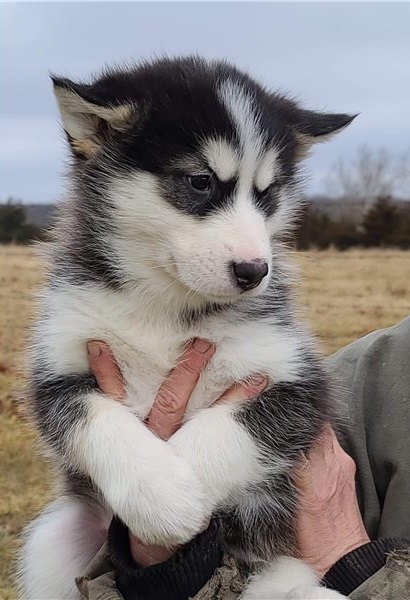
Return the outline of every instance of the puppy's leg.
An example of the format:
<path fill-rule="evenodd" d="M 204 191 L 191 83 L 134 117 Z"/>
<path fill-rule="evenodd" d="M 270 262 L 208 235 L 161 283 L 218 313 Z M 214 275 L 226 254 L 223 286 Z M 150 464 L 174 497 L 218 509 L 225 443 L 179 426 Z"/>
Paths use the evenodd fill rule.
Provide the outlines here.
<path fill-rule="evenodd" d="M 207 497 L 214 507 L 225 502 L 231 493 L 240 491 L 250 484 L 261 481 L 265 478 L 267 471 L 271 472 L 281 465 L 272 462 L 268 465 L 260 459 L 260 452 L 256 443 L 239 421 L 234 418 L 235 407 L 229 404 L 219 404 L 203 410 L 199 412 L 172 436 L 168 442 L 177 454 L 183 457 L 190 464 L 205 488 Z"/>
<path fill-rule="evenodd" d="M 337 592 L 319 586 L 318 579 L 313 570 L 300 560 L 288 557 L 280 557 L 274 563 L 259 574 L 251 577 L 247 588 L 241 597 L 241 600 L 334 600 L 346 598 Z"/>
<path fill-rule="evenodd" d="M 187 542 L 198 532 L 209 517 L 201 484 L 189 464 L 174 453 L 168 445 L 157 437 L 135 416 L 123 404 L 108 398 L 95 389 L 95 379 L 88 374 L 46 378 L 39 371 L 33 391 L 38 426 L 59 460 L 68 470 L 87 475 L 100 491 L 110 509 L 145 543 L 174 545 Z"/>
<path fill-rule="evenodd" d="M 271 477 L 289 470 L 300 456 L 300 452 L 308 451 L 323 423 L 323 415 L 313 407 L 319 384 L 313 379 L 312 380 L 279 383 L 267 390 L 251 401 L 241 404 L 218 404 L 197 413 L 174 434 L 168 443 L 183 457 L 190 463 L 206 488 L 207 496 L 212 499 L 214 506 L 226 500 L 232 492 L 245 489 L 248 485 L 262 482 Z"/>
<path fill-rule="evenodd" d="M 82 500 L 78 497 L 67 496 L 58 499 L 48 506 L 40 516 L 28 526 L 24 534 L 23 546 L 19 559 L 19 597 L 23 600 L 72 600 L 80 597 L 75 585 L 75 578 L 81 576 L 89 563 L 106 539 L 109 518 L 107 512 L 100 506 Z"/>
<path fill-rule="evenodd" d="M 87 421 L 78 426 L 72 444 L 72 455 L 82 471 L 88 474 L 101 491 L 108 505 L 141 541 L 150 544 L 171 545 L 185 543 L 198 533 L 210 515 L 207 509 L 203 487 L 189 464 L 182 458 L 176 455 L 168 445 L 157 437 L 136 417 L 121 404 L 107 399 L 99 394 L 90 394 L 88 417 Z"/>

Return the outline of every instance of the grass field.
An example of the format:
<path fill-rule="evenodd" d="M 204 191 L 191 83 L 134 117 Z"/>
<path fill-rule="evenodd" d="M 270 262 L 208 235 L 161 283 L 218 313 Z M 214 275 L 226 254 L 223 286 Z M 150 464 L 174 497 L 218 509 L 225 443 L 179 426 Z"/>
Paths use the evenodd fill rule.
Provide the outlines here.
<path fill-rule="evenodd" d="M 33 252 L 28 248 L 0 247 L 0 376 L 1 452 L 0 458 L 1 474 L 0 542 L 1 564 L 0 600 L 10 600 L 15 597 L 11 587 L 11 563 L 17 544 L 17 535 L 24 523 L 38 511 L 49 495 L 48 488 L 49 475 L 46 464 L 35 455 L 33 437 L 16 410 L 15 401 L 21 381 L 19 374 L 22 364 L 21 353 L 25 343 L 27 328 L 32 312 L 31 305 L 32 290 L 41 279 L 41 268 Z M 318 336 L 325 354 L 332 352 L 358 337 L 378 328 L 391 325 L 410 313 L 410 252 L 373 250 L 369 251 L 356 250 L 343 253 L 332 251 L 295 254 L 295 260 L 300 265 L 303 278 L 300 297 L 300 303 L 307 305 L 305 316 Z"/>

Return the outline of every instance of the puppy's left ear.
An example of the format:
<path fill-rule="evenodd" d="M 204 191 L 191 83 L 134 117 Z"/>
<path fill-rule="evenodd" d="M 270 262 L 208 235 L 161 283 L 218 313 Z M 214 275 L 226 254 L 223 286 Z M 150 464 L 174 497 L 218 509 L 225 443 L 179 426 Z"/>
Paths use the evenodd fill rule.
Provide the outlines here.
<path fill-rule="evenodd" d="M 95 93 L 93 85 L 77 84 L 68 79 L 52 76 L 54 91 L 60 113 L 63 126 L 72 151 L 77 158 L 88 159 L 95 155 L 106 142 L 111 132 L 124 131 L 133 123 L 136 117 L 136 107 L 130 103 L 108 102 L 104 97 L 100 97 Z"/>
<path fill-rule="evenodd" d="M 308 152 L 311 146 L 316 143 L 326 141 L 334 135 L 345 128 L 355 119 L 357 115 L 324 113 L 306 110 L 298 109 L 293 126 L 299 145 L 299 158 L 303 158 Z"/>

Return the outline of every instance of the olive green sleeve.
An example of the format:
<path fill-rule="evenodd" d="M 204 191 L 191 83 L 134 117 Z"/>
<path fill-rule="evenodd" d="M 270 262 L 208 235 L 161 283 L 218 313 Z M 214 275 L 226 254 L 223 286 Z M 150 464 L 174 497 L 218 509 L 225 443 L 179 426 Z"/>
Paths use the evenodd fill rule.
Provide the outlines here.
<path fill-rule="evenodd" d="M 360 506 L 369 535 L 373 539 L 389 537 L 410 538 L 410 326 L 410 316 L 393 327 L 375 332 L 349 345 L 328 359 L 328 364 L 343 388 L 340 393 L 348 408 L 347 420 L 343 427 L 341 442 L 357 464 L 357 488 Z"/>

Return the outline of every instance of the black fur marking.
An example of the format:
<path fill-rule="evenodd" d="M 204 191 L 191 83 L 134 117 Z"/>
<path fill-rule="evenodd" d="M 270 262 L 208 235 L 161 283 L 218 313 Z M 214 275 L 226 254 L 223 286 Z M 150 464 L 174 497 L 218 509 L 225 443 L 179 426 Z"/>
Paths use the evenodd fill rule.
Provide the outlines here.
<path fill-rule="evenodd" d="M 325 136 L 333 133 L 349 125 L 354 120 L 357 115 L 337 114 L 323 114 L 305 110 L 299 110 L 299 123 L 297 129 L 300 133 L 310 136 L 315 137 Z"/>
<path fill-rule="evenodd" d="M 250 568 L 249 556 L 257 557 L 263 561 L 272 560 L 279 555 L 297 555 L 295 533 L 293 525 L 293 521 L 296 505 L 296 492 L 291 478 L 287 474 L 279 475 L 279 474 L 255 488 L 248 490 L 245 497 L 235 507 L 220 513 L 223 533 L 223 542 L 228 551 L 236 556 L 245 569 Z"/>
<path fill-rule="evenodd" d="M 60 207 L 60 217 L 55 234 L 58 242 L 54 255 L 54 285 L 60 280 L 80 285 L 92 282 L 101 283 L 113 289 L 117 289 L 126 283 L 126 275 L 121 269 L 113 248 L 109 247 L 107 238 L 115 233 L 113 221 L 113 214 L 116 208 L 107 200 L 107 181 L 109 169 L 107 162 L 98 157 L 97 161 L 87 161 L 76 167 L 74 171 L 77 177 L 75 184 L 75 204 Z M 70 228 L 69 234 L 67 237 L 67 208 L 69 212 Z"/>
<path fill-rule="evenodd" d="M 91 478 L 84 474 L 79 473 L 68 467 L 63 472 L 65 485 L 63 490 L 68 494 L 78 496 L 82 499 L 90 499 L 101 504 L 101 492 L 91 479 Z"/>
<path fill-rule="evenodd" d="M 268 466 L 283 463 L 296 465 L 302 452 L 307 453 L 325 423 L 330 420 L 329 394 L 326 376 L 319 364 L 307 351 L 303 375 L 300 380 L 290 383 L 284 382 L 276 384 L 253 401 L 245 404 L 237 411 L 236 418 L 251 435 L 262 452 L 262 459 Z M 223 515 L 223 519 L 227 546 L 241 557 L 257 556 L 260 560 L 270 560 L 280 554 L 294 554 L 296 546 L 293 526 L 296 501 L 296 492 L 288 471 L 281 475 L 277 473 L 256 488 L 247 490 L 244 498 L 234 509 Z"/>
<path fill-rule="evenodd" d="M 219 209 L 227 208 L 233 201 L 236 181 L 232 180 L 227 182 L 215 181 L 208 196 L 197 194 L 187 184 L 185 175 L 171 175 L 161 177 L 161 186 L 163 197 L 177 208 L 187 214 L 201 218 L 206 216 Z"/>
<path fill-rule="evenodd" d="M 30 393 L 31 405 L 35 415 L 38 428 L 51 447 L 60 454 L 64 454 L 69 436 L 76 424 L 86 419 L 86 409 L 83 396 L 96 389 L 97 385 L 95 377 L 90 374 L 68 375 L 53 378 L 49 378 L 38 368 L 32 376 Z"/>
<path fill-rule="evenodd" d="M 124 277 L 115 266 L 115 259 L 111 256 L 110 258 L 94 244 L 90 243 L 90 240 L 85 237 L 85 231 L 78 230 L 76 237 L 72 240 L 64 255 L 56 257 L 57 264 L 54 272 L 55 274 L 51 285 L 59 285 L 60 280 L 77 285 L 86 284 L 90 282 L 101 283 L 113 289 L 119 289 L 124 283 Z"/>
<path fill-rule="evenodd" d="M 327 378 L 319 363 L 306 353 L 306 360 L 304 364 L 304 371 L 299 380 L 290 383 L 284 382 L 276 384 L 253 401 L 246 404 L 237 412 L 236 417 L 241 424 L 253 435 L 259 445 L 271 452 L 273 458 L 282 457 L 292 461 L 297 460 L 301 452 L 306 452 L 310 447 L 324 423 L 330 418 L 329 393 Z"/>
<path fill-rule="evenodd" d="M 195 309 L 186 309 L 181 312 L 179 316 L 180 323 L 184 326 L 192 326 L 199 323 L 204 319 L 211 316 L 218 314 L 225 311 L 231 310 L 232 306 L 228 303 L 223 304 L 211 303 L 207 303 L 202 306 Z"/>

